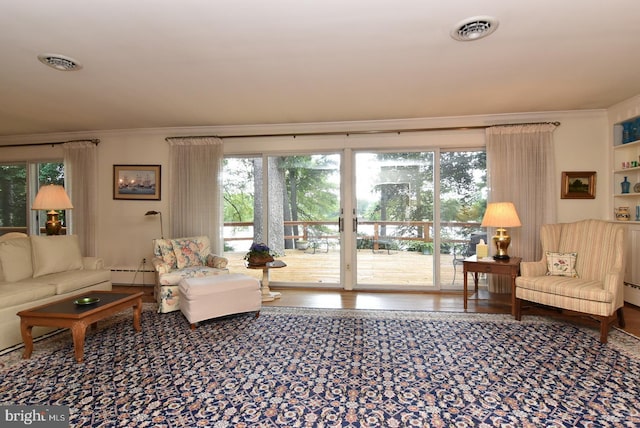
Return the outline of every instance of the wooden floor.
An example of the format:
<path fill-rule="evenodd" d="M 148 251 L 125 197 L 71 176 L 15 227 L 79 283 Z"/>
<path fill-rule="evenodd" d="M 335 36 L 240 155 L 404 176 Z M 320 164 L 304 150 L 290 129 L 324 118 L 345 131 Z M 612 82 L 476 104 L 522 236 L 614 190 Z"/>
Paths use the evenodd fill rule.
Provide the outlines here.
<path fill-rule="evenodd" d="M 264 302 L 263 306 L 285 306 L 296 307 L 376 310 L 413 310 L 455 312 L 464 312 L 462 292 L 436 292 L 432 293 L 416 292 L 375 292 L 355 291 L 289 288 L 280 288 L 272 287 L 272 290 L 282 292 L 282 297 L 272 302 Z M 509 314 L 511 311 L 510 294 L 491 294 L 481 289 L 477 300 L 473 295 L 469 298 L 467 312 L 480 313 L 502 313 Z M 624 310 L 626 324 L 625 331 L 640 337 L 640 308 L 626 303 Z M 113 286 L 114 291 L 138 291 L 142 288 L 145 293 L 144 300 L 148 302 L 153 302 L 153 287 L 127 286 Z M 596 323 L 587 318 L 562 316 L 565 320 L 598 328 Z M 527 313 L 557 316 L 561 315 L 540 309 L 533 309 Z"/>

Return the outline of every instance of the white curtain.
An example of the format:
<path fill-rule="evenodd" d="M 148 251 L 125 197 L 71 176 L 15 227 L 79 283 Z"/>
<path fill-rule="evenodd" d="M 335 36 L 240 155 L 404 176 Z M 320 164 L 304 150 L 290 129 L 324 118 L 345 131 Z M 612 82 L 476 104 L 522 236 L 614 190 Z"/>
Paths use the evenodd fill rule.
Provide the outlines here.
<path fill-rule="evenodd" d="M 541 124 L 498 126 L 486 128 L 487 171 L 488 175 L 487 179 L 489 188 L 488 202 L 513 202 L 520 218 L 523 227 L 509 229 L 512 240 L 508 251 L 510 255 L 522 257 L 523 261 L 539 260 L 541 256 L 541 248 L 539 232 L 541 224 L 556 223 L 556 200 L 558 196 L 555 190 L 555 173 L 555 161 L 552 135 L 556 124 Z M 492 276 L 490 290 L 494 292 L 510 292 L 510 281 L 495 280 L 500 277 Z M 490 230 L 489 236 L 496 231 Z"/>
<path fill-rule="evenodd" d="M 212 252 L 219 254 L 223 252 L 222 215 L 222 193 L 221 188 L 223 149 L 223 143 L 221 139 L 213 137 L 186 137 L 182 138 L 168 138 L 170 149 L 169 180 L 170 186 L 169 215 L 170 237 L 184 237 L 200 235 L 205 235 L 210 238 Z"/>
<path fill-rule="evenodd" d="M 74 208 L 66 213 L 69 219 L 70 233 L 78 235 L 81 247 L 82 254 L 86 256 L 97 256 L 97 226 L 98 222 L 97 215 L 98 200 L 97 147 L 96 143 L 92 141 L 75 141 L 63 144 L 65 175 L 65 188 Z"/>

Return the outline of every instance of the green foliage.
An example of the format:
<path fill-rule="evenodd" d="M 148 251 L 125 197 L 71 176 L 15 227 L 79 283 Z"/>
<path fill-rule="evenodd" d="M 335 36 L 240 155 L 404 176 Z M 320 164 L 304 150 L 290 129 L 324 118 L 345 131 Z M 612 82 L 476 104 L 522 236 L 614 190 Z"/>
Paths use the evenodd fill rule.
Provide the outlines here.
<path fill-rule="evenodd" d="M 432 242 L 414 241 L 410 241 L 407 245 L 407 251 L 411 251 L 418 252 L 426 254 L 432 254 L 433 252 L 434 245 Z"/>
<path fill-rule="evenodd" d="M 27 223 L 26 178 L 26 164 L 20 165 L 0 165 L 0 226 L 7 227 L 26 227 Z"/>
<path fill-rule="evenodd" d="M 51 162 L 49 163 L 33 164 L 29 165 L 25 163 L 0 165 L 0 226 L 5 227 L 26 227 L 27 223 L 27 172 L 30 167 L 37 167 L 39 185 L 54 184 L 64 185 L 64 166 L 62 162 Z M 60 218 L 64 223 L 64 211 Z"/>
<path fill-rule="evenodd" d="M 336 219 L 339 211 L 339 192 L 338 183 L 329 181 L 339 169 L 332 156 L 320 155 L 305 155 L 303 156 L 288 156 L 283 158 L 282 167 L 285 171 L 286 189 L 289 195 L 291 218 L 299 221 L 312 220 L 319 221 Z"/>
<path fill-rule="evenodd" d="M 241 158 L 228 158 L 224 160 L 224 167 L 227 174 L 224 174 L 223 184 L 224 214 L 224 222 L 244 222 L 253 220 L 254 212 L 254 194 L 253 183 L 254 177 L 253 164 L 251 159 Z"/>
<path fill-rule="evenodd" d="M 49 184 L 53 184 L 64 185 L 64 166 L 62 162 L 57 163 L 44 163 L 38 165 L 38 174 L 40 186 Z"/>

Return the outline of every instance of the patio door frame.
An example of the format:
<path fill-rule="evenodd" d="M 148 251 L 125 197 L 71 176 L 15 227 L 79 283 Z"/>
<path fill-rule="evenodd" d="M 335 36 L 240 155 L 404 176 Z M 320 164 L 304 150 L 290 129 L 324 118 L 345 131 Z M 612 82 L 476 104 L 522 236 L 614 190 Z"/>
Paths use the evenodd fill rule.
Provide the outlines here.
<path fill-rule="evenodd" d="M 453 150 L 484 149 L 484 129 L 462 129 L 460 130 L 439 130 L 407 133 L 395 132 L 369 134 L 365 133 L 357 134 L 330 134 L 323 136 L 307 136 L 293 135 L 267 139 L 269 143 L 265 149 L 265 138 L 255 137 L 245 138 L 241 146 L 226 145 L 225 156 L 260 156 L 266 161 L 267 156 L 289 155 L 307 155 L 329 153 L 338 154 L 341 160 L 340 171 L 341 218 L 342 228 L 340 235 L 340 279 L 338 287 L 345 290 L 361 289 L 356 286 L 356 254 L 357 244 L 355 224 L 356 219 L 355 186 L 355 153 L 362 151 L 377 152 L 410 152 L 414 151 L 433 152 L 436 161 L 443 150 Z M 442 286 L 439 275 L 440 257 L 436 250 L 435 261 L 434 283 L 430 290 L 438 290 L 447 288 Z M 440 216 L 439 189 L 436 185 L 434 203 L 434 228 L 439 228 L 441 221 Z M 318 286 L 312 283 L 301 284 L 271 282 L 280 286 Z M 440 183 L 440 168 L 434 168 L 434 182 Z M 434 233 L 434 246 L 439 249 L 440 243 L 439 233 Z M 264 196 L 268 199 L 267 189 L 263 188 Z M 268 224 L 266 214 L 262 224 Z"/>
<path fill-rule="evenodd" d="M 392 285 L 358 284 L 357 239 L 357 224 L 359 219 L 357 215 L 356 166 L 356 154 L 361 153 L 395 153 L 428 152 L 433 153 L 434 166 L 433 171 L 434 188 L 433 223 L 434 233 L 433 240 L 434 248 L 440 248 L 440 234 L 438 233 L 440 221 L 440 205 L 439 190 L 440 170 L 439 166 L 440 148 L 436 147 L 404 148 L 400 147 L 393 150 L 372 147 L 353 149 L 347 147 L 343 156 L 349 161 L 344 163 L 344 173 L 346 177 L 351 177 L 344 191 L 344 221 L 345 227 L 344 240 L 344 286 L 344 290 L 375 290 L 412 291 L 441 291 L 440 276 L 440 251 L 433 251 L 433 284 L 404 286 L 399 290 L 397 286 Z"/>

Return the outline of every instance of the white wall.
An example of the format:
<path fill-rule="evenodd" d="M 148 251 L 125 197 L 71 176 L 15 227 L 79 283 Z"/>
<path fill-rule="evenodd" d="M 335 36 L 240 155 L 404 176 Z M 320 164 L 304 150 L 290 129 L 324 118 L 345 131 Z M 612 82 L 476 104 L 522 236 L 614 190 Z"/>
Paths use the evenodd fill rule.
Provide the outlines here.
<path fill-rule="evenodd" d="M 562 119 L 562 124 L 554 132 L 557 185 L 556 195 L 558 199 L 557 212 L 557 222 L 569 222 L 589 218 L 608 218 L 608 206 L 610 183 L 609 165 L 608 126 L 606 112 L 602 111 L 587 112 Z M 596 199 L 561 199 L 561 175 L 562 171 L 596 171 Z"/>
<path fill-rule="evenodd" d="M 0 138 L 0 145 L 49 141 L 63 141 L 82 138 L 97 138 L 101 140 L 98 147 L 99 159 L 99 253 L 110 267 L 137 267 L 143 258 L 151 259 L 151 240 L 160 234 L 159 219 L 155 216 L 143 216 L 148 209 L 162 211 L 164 218 L 165 237 L 169 237 L 168 224 L 170 183 L 166 137 L 192 135 L 221 135 L 255 133 L 381 129 L 402 129 L 427 127 L 472 126 L 502 123 L 549 121 L 561 121 L 554 134 L 556 153 L 558 221 L 571 221 L 584 218 L 608 218 L 608 212 L 609 124 L 606 110 L 586 111 L 421 119 L 348 123 L 284 125 L 237 127 L 207 127 L 81 132 L 74 133 Z M 292 153 L 308 150 L 333 150 L 351 146 L 358 148 L 391 148 L 395 149 L 416 147 L 422 144 L 444 144 L 450 147 L 476 146 L 483 143 L 483 130 L 445 131 L 415 134 L 338 137 L 331 138 L 311 137 L 265 139 L 233 139 L 225 141 L 225 153 L 257 153 L 267 150 L 284 153 Z M 113 200 L 113 164 L 161 164 L 161 201 Z M 561 171 L 597 171 L 596 200 L 560 200 Z M 35 159 L 47 160 L 62 158 L 62 152 L 60 147 L 41 146 L 37 147 L 0 148 L 0 161 Z M 154 278 L 145 278 L 146 283 Z"/>

